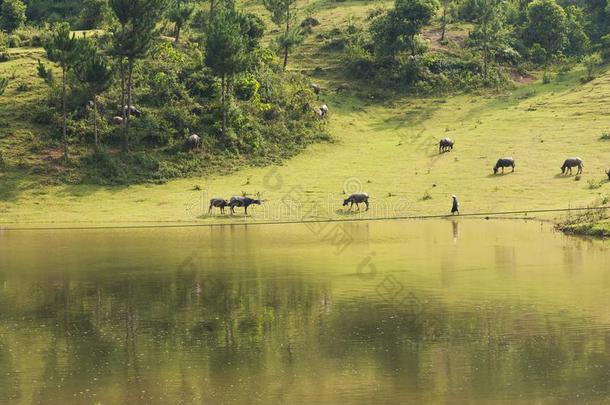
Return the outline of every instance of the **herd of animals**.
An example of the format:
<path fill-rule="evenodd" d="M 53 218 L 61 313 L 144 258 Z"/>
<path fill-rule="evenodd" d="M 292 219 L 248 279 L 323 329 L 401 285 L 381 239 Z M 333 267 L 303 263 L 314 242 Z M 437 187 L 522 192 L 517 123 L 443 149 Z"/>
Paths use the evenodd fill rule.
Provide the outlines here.
<path fill-rule="evenodd" d="M 243 207 L 246 215 L 249 205 L 261 205 L 261 200 L 243 196 L 234 196 L 228 200 L 220 198 L 211 198 L 208 213 L 211 213 L 213 208 L 219 208 L 223 215 L 226 207 L 230 208 L 231 214 L 235 214 L 235 207 Z M 367 211 L 369 208 L 369 194 L 362 192 L 352 194 L 343 201 L 343 206 L 349 206 L 350 211 L 355 204 L 359 211 L 361 202 L 365 204 Z M 577 157 L 571 157 L 566 159 L 561 167 L 561 174 L 572 174 L 572 169 L 577 167 L 577 175 L 581 175 L 583 168 L 583 162 L 581 158 Z M 511 157 L 503 157 L 498 159 L 493 168 L 494 175 L 501 170 L 503 174 L 505 168 L 511 168 L 513 173 L 515 170 L 515 160 Z M 192 134 L 185 141 L 185 146 L 190 152 L 201 147 L 201 140 L 200 136 L 196 134 Z M 451 138 L 444 138 L 439 141 L 439 154 L 452 151 L 454 147 L 455 143 Z M 317 115 L 323 119 L 328 115 L 329 109 L 326 104 L 323 104 L 314 110 Z M 130 115 L 139 116 L 142 114 L 135 106 L 129 106 L 125 105 L 123 113 L 129 113 Z M 319 98 L 321 87 L 317 84 L 312 84 L 311 88 L 314 93 Z M 112 122 L 118 125 L 123 123 L 123 117 L 119 116 L 114 116 Z M 452 213 L 457 212 L 457 197 L 453 196 L 453 200 Z M 610 169 L 605 171 L 610 181 Z"/>
<path fill-rule="evenodd" d="M 222 215 L 226 206 L 231 209 L 231 214 L 235 214 L 234 207 L 243 207 L 246 215 L 249 206 L 254 204 L 260 205 L 262 200 L 241 196 L 235 196 L 228 200 L 220 198 L 211 198 L 208 212 L 211 213 L 213 208 L 219 208 Z M 367 211 L 369 208 L 369 196 L 365 191 L 352 194 L 343 201 L 343 206 L 349 206 L 350 212 L 355 204 L 359 211 L 361 203 L 365 204 Z M 581 174 L 583 169 L 583 162 L 581 158 L 577 157 L 572 157 L 565 160 L 561 168 L 562 174 L 572 174 L 572 169 L 577 167 L 577 174 Z M 515 170 L 515 160 L 511 157 L 504 157 L 497 160 L 493 168 L 494 175 L 501 170 L 503 174 L 505 168 L 512 168 L 513 173 Z M 439 141 L 439 154 L 453 150 L 455 142 L 449 138 L 444 138 Z M 457 197 L 453 196 L 451 213 L 459 213 L 458 206 Z M 197 135 L 191 135 L 187 141 L 190 144 L 194 145 L 199 144 L 200 140 Z M 606 173 L 610 181 L 610 169 Z"/>
<path fill-rule="evenodd" d="M 566 159 L 561 167 L 562 174 L 572 174 L 572 170 L 574 167 L 578 167 L 577 173 L 578 175 L 582 174 L 583 162 L 581 158 L 577 157 L 571 157 Z M 493 168 L 494 175 L 501 169 L 503 173 L 505 168 L 511 167 L 513 172 L 515 171 L 515 160 L 511 157 L 503 157 L 498 160 Z M 449 138 L 442 138 L 439 143 L 439 153 L 449 152 L 453 149 L 455 142 Z M 606 171 L 606 173 L 610 181 L 610 169 Z"/>

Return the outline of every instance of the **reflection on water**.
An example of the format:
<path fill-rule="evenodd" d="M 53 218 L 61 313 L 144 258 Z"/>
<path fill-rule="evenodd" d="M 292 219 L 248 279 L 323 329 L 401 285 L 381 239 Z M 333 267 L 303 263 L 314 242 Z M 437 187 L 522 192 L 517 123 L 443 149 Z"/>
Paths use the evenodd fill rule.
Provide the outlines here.
<path fill-rule="evenodd" d="M 323 404 L 340 403 L 607 403 L 610 399 L 610 248 L 609 243 L 568 238 L 536 223 L 456 220 L 449 221 L 348 223 L 340 231 L 351 240 L 342 250 L 305 225 L 235 226 L 194 229 L 38 232 L 5 232 L 0 239 L 0 403 L 90 404 L 249 403 Z"/>

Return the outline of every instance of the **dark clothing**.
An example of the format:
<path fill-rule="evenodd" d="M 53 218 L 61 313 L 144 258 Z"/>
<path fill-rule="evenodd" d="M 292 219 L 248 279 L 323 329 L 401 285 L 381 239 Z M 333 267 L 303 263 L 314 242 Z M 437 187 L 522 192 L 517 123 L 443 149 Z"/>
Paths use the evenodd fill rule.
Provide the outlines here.
<path fill-rule="evenodd" d="M 457 199 L 455 197 L 453 200 L 452 208 L 451 210 L 452 214 L 455 214 L 457 212 L 459 215 L 459 204 Z"/>

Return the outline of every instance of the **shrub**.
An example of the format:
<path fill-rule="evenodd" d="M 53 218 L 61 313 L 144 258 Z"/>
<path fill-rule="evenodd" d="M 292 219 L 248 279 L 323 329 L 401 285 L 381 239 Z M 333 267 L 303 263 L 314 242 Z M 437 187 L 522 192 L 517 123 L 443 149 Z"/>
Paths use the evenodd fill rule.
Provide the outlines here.
<path fill-rule="evenodd" d="M 5 33 L 0 30 L 0 52 L 4 52 L 7 50 L 8 46 L 8 37 Z"/>
<path fill-rule="evenodd" d="M 602 181 L 598 181 L 594 180 L 590 179 L 592 180 L 588 180 L 588 188 L 592 190 L 602 187 L 603 183 Z"/>
<path fill-rule="evenodd" d="M 552 74 L 550 72 L 546 71 L 545 71 L 543 75 L 543 84 L 548 84 L 552 82 Z"/>
<path fill-rule="evenodd" d="M 597 52 L 586 56 L 582 60 L 583 65 L 584 65 L 587 72 L 586 80 L 589 81 L 594 78 L 594 74 L 595 68 L 603 63 L 601 53 Z"/>
<path fill-rule="evenodd" d="M 21 40 L 19 36 L 14 34 L 12 34 L 7 37 L 8 48 L 16 48 L 21 47 Z"/>
<path fill-rule="evenodd" d="M 22 92 L 26 92 L 31 90 L 31 88 L 29 84 L 21 82 L 23 83 L 19 83 L 16 89 L 17 91 Z"/>
<path fill-rule="evenodd" d="M 85 161 L 93 171 L 93 176 L 103 183 L 118 183 L 116 184 L 124 183 L 127 179 L 127 174 L 123 165 L 118 158 L 109 154 L 102 149 L 99 149 L 85 159 Z"/>
<path fill-rule="evenodd" d="M 318 20 L 316 18 L 309 16 L 310 17 L 306 17 L 301 23 L 300 26 L 303 30 L 307 32 L 311 32 L 313 27 L 315 27 L 319 25 L 320 24 Z"/>
<path fill-rule="evenodd" d="M 548 55 L 546 50 L 539 44 L 538 43 L 534 43 L 529 50 L 529 56 L 532 61 L 538 65 L 542 65 L 542 64 L 546 63 Z"/>
<path fill-rule="evenodd" d="M 38 76 L 44 80 L 46 84 L 52 84 L 54 80 L 52 70 L 48 69 L 40 60 L 38 60 L 37 71 Z"/>
<path fill-rule="evenodd" d="M 0 26 L 4 30 L 10 33 L 22 26 L 26 21 L 26 5 L 20 0 L 4 0 L 0 6 Z"/>
<path fill-rule="evenodd" d="M 245 75 L 238 79 L 235 84 L 235 89 L 236 97 L 240 100 L 248 101 L 252 99 L 258 95 L 258 91 L 260 87 L 260 84 L 253 75 Z"/>

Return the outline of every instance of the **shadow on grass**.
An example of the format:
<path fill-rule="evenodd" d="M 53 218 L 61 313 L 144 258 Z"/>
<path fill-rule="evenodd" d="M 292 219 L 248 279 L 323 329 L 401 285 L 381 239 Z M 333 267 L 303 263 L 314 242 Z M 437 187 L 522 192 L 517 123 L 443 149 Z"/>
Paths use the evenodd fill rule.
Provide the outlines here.
<path fill-rule="evenodd" d="M 495 174 L 496 173 L 491 173 L 486 176 L 488 178 L 499 178 L 513 174 L 515 174 L 515 172 L 510 171 L 508 172 L 502 173 L 502 172 Z"/>
<path fill-rule="evenodd" d="M 366 212 L 365 208 L 360 210 L 337 209 L 336 211 L 335 209 L 335 214 L 340 216 L 347 217 L 359 215 Z"/>
<path fill-rule="evenodd" d="M 12 172 L 0 172 L 0 201 L 13 201 L 17 200 L 19 194 L 20 188 L 25 179 L 21 177 L 18 173 Z"/>

